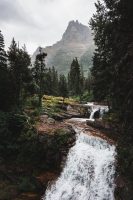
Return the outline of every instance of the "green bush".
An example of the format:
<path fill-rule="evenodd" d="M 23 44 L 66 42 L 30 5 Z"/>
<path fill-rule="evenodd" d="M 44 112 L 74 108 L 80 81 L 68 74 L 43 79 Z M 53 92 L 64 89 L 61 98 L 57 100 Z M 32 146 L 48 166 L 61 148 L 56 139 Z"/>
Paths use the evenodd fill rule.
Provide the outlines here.
<path fill-rule="evenodd" d="M 39 107 L 39 100 L 37 96 L 33 97 L 31 100 L 31 104 L 34 108 Z"/>
<path fill-rule="evenodd" d="M 88 91 L 86 91 L 80 96 L 74 96 L 72 97 L 75 101 L 80 102 L 81 101 L 85 102 L 89 102 L 93 101 L 94 97 L 93 99 L 93 94 L 91 90 L 90 94 Z"/>
<path fill-rule="evenodd" d="M 43 144 L 39 142 L 38 137 L 36 133 L 36 131 L 32 125 L 31 126 L 30 120 L 26 115 L 22 113 L 20 114 L 15 114 L 11 113 L 7 114 L 2 112 L 0 114 L 0 159 L 4 162 L 10 162 L 10 161 L 20 164 L 20 163 L 24 165 L 27 164 L 39 165 L 43 162 L 44 154 Z"/>
<path fill-rule="evenodd" d="M 87 90 L 86 93 L 85 91 L 81 97 L 81 101 L 84 101 L 89 102 L 93 101 L 93 95 L 91 90 L 90 94 Z"/>

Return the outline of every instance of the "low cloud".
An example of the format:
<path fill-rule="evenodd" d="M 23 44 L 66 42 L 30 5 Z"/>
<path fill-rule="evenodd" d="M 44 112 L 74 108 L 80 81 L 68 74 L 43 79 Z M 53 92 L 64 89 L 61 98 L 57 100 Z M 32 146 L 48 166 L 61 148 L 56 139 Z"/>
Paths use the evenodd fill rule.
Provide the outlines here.
<path fill-rule="evenodd" d="M 62 35 L 66 28 L 69 21 L 78 19 L 82 23 L 87 25 L 91 16 L 95 11 L 94 2 L 97 0 L 12 0 L 14 1 L 8 0 L 0 0 L 0 19 L 1 29 L 5 37 L 6 46 L 9 46 L 12 38 L 13 37 L 22 44 L 25 43 L 30 53 L 33 53 L 38 46 L 39 45 L 43 46 L 50 45 L 61 39 Z"/>
<path fill-rule="evenodd" d="M 4 22 L 7 23 L 25 23 L 30 24 L 29 17 L 28 18 L 27 14 L 19 2 L 20 1 L 14 0 L 11 3 L 11 0 L 0 0 L 0 20 L 3 24 Z"/>

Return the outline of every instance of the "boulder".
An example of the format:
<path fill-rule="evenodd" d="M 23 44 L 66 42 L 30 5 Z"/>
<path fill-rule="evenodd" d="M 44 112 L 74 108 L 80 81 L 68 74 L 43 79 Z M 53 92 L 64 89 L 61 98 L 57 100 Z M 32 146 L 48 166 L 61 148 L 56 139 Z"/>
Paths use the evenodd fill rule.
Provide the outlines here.
<path fill-rule="evenodd" d="M 41 115 L 40 118 L 40 122 L 43 123 L 47 123 L 48 117 L 48 115 Z"/>
<path fill-rule="evenodd" d="M 73 146 L 76 140 L 76 134 L 73 128 L 69 125 L 64 125 L 64 127 L 60 127 L 55 125 L 56 128 L 54 129 L 52 134 L 50 133 L 48 133 L 48 131 L 43 134 L 42 133 L 38 135 L 39 137 L 39 141 L 44 144 L 44 148 L 46 153 L 45 154 L 45 162 L 47 166 L 51 169 L 53 169 L 52 168 L 61 170 L 64 165 L 65 161 L 66 160 L 69 149 Z"/>
<path fill-rule="evenodd" d="M 55 112 L 52 116 L 53 119 L 57 121 L 63 121 L 65 118 L 63 115 L 56 113 Z"/>
<path fill-rule="evenodd" d="M 49 125 L 53 124 L 51 125 L 55 124 L 55 119 L 51 118 L 49 118 L 48 117 L 47 122 Z"/>
<path fill-rule="evenodd" d="M 111 130 L 112 129 L 109 123 L 107 122 L 105 122 L 101 119 L 95 119 L 94 121 L 88 120 L 87 119 L 86 124 L 93 127 L 98 129 Z"/>
<path fill-rule="evenodd" d="M 99 119 L 100 117 L 100 110 L 97 110 L 94 114 L 94 119 Z"/>

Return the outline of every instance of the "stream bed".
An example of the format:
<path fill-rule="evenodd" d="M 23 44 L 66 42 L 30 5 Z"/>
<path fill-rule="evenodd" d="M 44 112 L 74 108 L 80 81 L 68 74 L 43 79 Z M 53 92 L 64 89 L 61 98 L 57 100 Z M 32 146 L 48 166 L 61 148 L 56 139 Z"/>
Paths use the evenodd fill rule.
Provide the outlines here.
<path fill-rule="evenodd" d="M 110 143 L 102 138 L 87 134 L 84 133 L 81 128 L 76 126 L 75 129 L 77 136 L 76 143 L 69 151 L 66 163 L 64 169 L 59 177 L 55 183 L 48 187 L 44 196 L 42 199 L 45 200 L 114 200 L 114 194 L 115 186 L 114 182 L 115 172 L 116 148 L 115 145 Z M 81 119 L 82 122 L 85 121 Z"/>

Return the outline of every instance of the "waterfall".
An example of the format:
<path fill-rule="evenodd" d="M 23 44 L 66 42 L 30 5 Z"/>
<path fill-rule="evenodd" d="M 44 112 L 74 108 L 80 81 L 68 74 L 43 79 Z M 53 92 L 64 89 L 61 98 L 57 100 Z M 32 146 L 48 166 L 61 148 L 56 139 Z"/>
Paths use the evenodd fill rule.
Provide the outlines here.
<path fill-rule="evenodd" d="M 114 200 L 114 192 L 115 186 L 114 182 L 115 166 L 115 158 L 116 154 L 115 150 L 115 146 L 110 144 L 105 140 L 101 139 L 101 138 L 85 134 L 82 131 L 77 129 L 76 132 L 78 132 L 77 137 L 76 144 L 70 149 L 66 163 L 63 171 L 57 181 L 51 186 L 46 190 L 46 195 L 41 199 L 46 200 Z"/>
<path fill-rule="evenodd" d="M 98 117 L 102 118 L 104 113 L 108 112 L 109 110 L 108 106 L 102 105 L 95 105 L 94 102 L 89 102 L 86 104 L 85 105 L 89 107 L 88 111 L 91 112 L 90 115 L 89 121 L 90 120 L 94 121 L 92 120 L 94 120 L 94 116 L 95 112 L 99 111 L 99 115 L 101 115 Z"/>
<path fill-rule="evenodd" d="M 96 109 L 92 109 L 89 120 L 94 120 L 94 116 L 95 112 L 99 110 L 99 108 L 94 108 Z"/>

